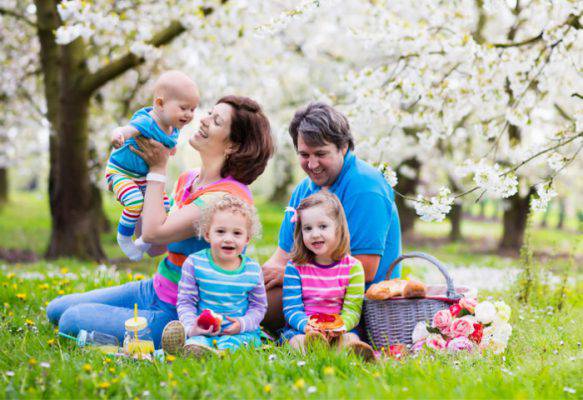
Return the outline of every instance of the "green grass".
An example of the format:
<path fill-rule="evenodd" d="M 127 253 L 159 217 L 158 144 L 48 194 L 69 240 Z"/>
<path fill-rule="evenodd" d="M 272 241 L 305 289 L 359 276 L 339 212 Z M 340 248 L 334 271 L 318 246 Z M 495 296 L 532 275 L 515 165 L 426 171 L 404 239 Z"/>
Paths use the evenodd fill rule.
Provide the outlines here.
<path fill-rule="evenodd" d="M 568 286 L 562 309 L 558 310 L 559 297 L 555 288 L 543 286 L 529 305 L 518 303 L 516 299 L 517 286 L 506 292 L 488 293 L 509 303 L 512 307 L 513 334 L 505 355 L 482 357 L 475 355 L 454 356 L 431 354 L 378 364 L 365 364 L 351 355 L 322 349 L 303 355 L 291 351 L 289 347 L 268 346 L 258 350 L 245 350 L 219 358 L 199 360 L 177 358 L 171 362 L 137 362 L 80 349 L 65 339 L 59 339 L 45 317 L 46 303 L 58 295 L 115 285 L 149 276 L 154 268 L 154 260 L 105 268 L 92 263 L 61 259 L 25 264 L 0 265 L 0 343 L 0 396 L 7 398 L 94 398 L 98 397 L 149 398 L 397 398 L 580 398 L 583 391 L 582 369 L 583 286 L 578 279 Z M 2 247 L 27 248 L 42 254 L 48 239 L 49 225 L 45 200 L 29 194 L 14 194 L 12 204 L 0 211 Z M 463 243 L 421 248 L 454 265 L 476 265 L 497 268 L 517 267 L 518 260 L 500 258 L 493 254 L 473 254 L 468 245 Z M 255 243 L 252 252 L 263 262 L 275 247 L 283 207 L 262 203 L 259 207 L 264 227 L 263 238 Z M 469 233 L 485 240 L 496 229 L 473 221 L 466 224 Z M 420 232 L 438 237 L 447 233 L 447 225 L 419 224 Z M 115 245 L 114 233 L 103 236 L 105 250 L 110 258 L 121 257 Z M 545 231 L 534 230 L 541 244 L 551 249 L 556 245 Z M 107 211 L 113 222 L 117 218 L 118 206 L 108 200 Z M 560 237 L 575 242 L 567 232 L 553 232 Z M 564 389 L 577 391 L 572 394 Z"/>

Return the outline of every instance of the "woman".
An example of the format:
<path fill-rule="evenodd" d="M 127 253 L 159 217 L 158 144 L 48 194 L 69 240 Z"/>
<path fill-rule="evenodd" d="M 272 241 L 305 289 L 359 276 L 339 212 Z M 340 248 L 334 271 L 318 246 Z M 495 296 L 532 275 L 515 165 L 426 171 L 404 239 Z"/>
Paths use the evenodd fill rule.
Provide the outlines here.
<path fill-rule="evenodd" d="M 137 139 L 141 151 L 132 149 L 148 163 L 150 169 L 142 216 L 142 237 L 145 242 L 156 244 L 168 244 L 168 254 L 160 263 L 153 279 L 128 283 L 120 286 L 95 290 L 89 292 L 64 296 L 53 300 L 47 307 L 47 314 L 50 321 L 58 325 L 61 332 L 75 336 L 80 329 L 93 330 L 114 335 L 122 341 L 124 333 L 124 322 L 133 316 L 134 303 L 138 303 L 139 315 L 147 318 L 156 348 L 160 347 L 162 331 L 168 322 L 177 319 L 176 301 L 182 263 L 189 254 L 208 247 L 208 243 L 196 236 L 196 225 L 200 218 L 200 209 L 214 197 L 229 193 L 252 204 L 252 196 L 248 187 L 263 171 L 274 150 L 269 122 L 257 102 L 245 97 L 227 96 L 220 99 L 209 113 L 201 121 L 201 127 L 189 140 L 190 145 L 200 154 L 202 165 L 200 170 L 188 171 L 179 176 L 173 196 L 173 206 L 170 215 L 166 214 L 163 202 L 165 179 L 169 150 L 159 143 L 141 137 Z"/>

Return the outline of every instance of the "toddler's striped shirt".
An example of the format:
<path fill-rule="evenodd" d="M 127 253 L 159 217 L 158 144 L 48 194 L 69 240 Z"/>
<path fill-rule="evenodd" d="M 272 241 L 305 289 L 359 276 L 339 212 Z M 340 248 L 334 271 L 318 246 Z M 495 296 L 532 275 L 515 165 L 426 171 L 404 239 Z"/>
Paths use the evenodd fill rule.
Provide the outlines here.
<path fill-rule="evenodd" d="M 240 267 L 236 270 L 226 270 L 214 263 L 210 249 L 205 249 L 189 256 L 182 265 L 182 274 L 179 284 L 177 307 L 179 319 L 188 331 L 195 322 L 197 316 L 205 309 L 209 309 L 219 314 L 237 319 L 241 325 L 241 332 L 250 332 L 258 329 L 267 309 L 267 301 L 261 268 L 257 262 L 243 255 L 243 260 Z M 232 323 L 223 317 L 222 330 Z"/>

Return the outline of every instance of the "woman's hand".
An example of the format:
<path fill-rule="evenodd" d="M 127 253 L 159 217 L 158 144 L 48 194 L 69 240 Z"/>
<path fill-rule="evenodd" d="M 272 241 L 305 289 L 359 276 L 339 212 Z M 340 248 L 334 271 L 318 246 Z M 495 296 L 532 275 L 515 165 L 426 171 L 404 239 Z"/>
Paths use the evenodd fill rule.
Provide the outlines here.
<path fill-rule="evenodd" d="M 140 149 L 137 149 L 130 145 L 130 150 L 141 157 L 149 165 L 151 173 L 152 172 L 165 174 L 166 170 L 166 166 L 171 150 L 167 148 L 162 144 L 152 139 L 148 139 L 142 136 L 136 136 L 135 139 Z"/>
<path fill-rule="evenodd" d="M 237 319 L 226 316 L 224 317 L 229 321 L 233 323 L 222 331 L 222 334 L 227 335 L 232 335 L 239 334 L 241 331 L 241 325 L 239 321 Z"/>

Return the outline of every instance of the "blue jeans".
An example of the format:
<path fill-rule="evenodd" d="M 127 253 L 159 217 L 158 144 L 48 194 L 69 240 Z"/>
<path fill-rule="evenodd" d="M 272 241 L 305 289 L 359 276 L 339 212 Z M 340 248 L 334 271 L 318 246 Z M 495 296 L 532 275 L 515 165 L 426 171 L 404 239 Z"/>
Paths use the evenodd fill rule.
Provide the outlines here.
<path fill-rule="evenodd" d="M 50 322 L 59 326 L 60 332 L 71 335 L 76 336 L 81 329 L 98 331 L 116 336 L 122 344 L 125 331 L 125 321 L 134 315 L 134 303 L 138 304 L 139 316 L 147 318 L 156 349 L 160 347 L 162 332 L 168 322 L 178 319 L 176 307 L 159 299 L 153 286 L 153 279 L 132 282 L 118 286 L 94 290 L 89 292 L 66 295 L 52 300 L 47 307 L 47 315 Z"/>

